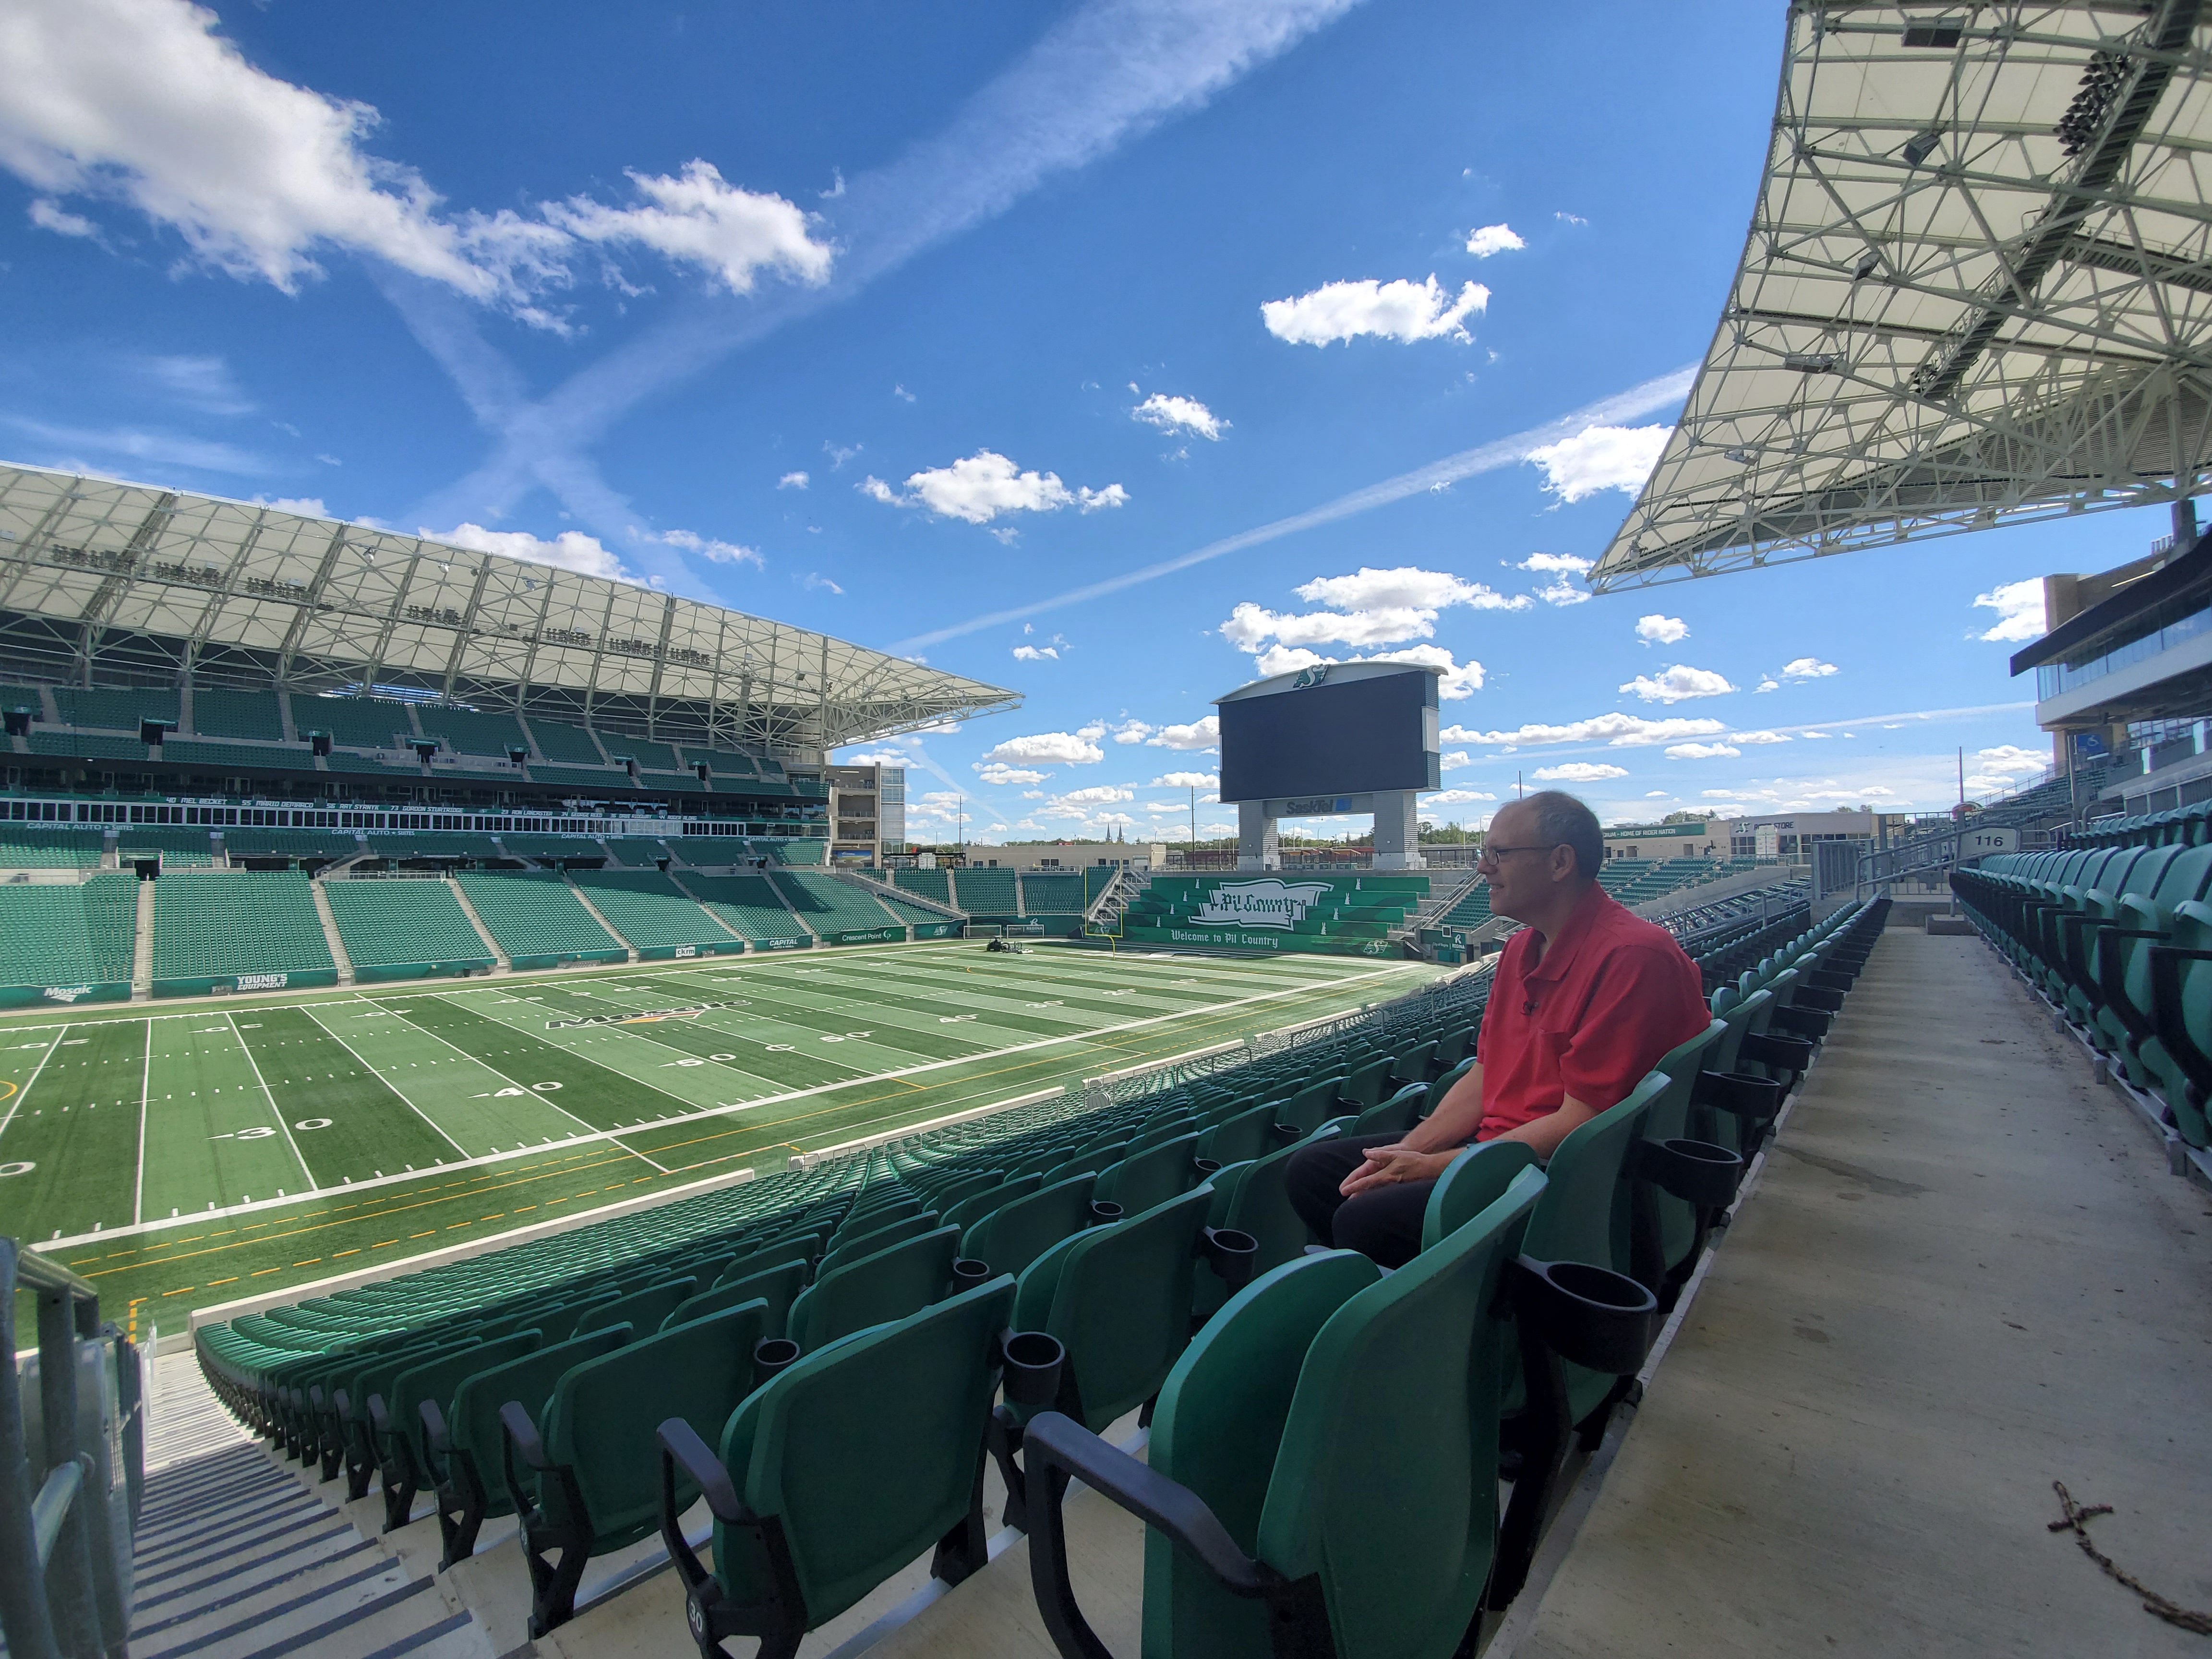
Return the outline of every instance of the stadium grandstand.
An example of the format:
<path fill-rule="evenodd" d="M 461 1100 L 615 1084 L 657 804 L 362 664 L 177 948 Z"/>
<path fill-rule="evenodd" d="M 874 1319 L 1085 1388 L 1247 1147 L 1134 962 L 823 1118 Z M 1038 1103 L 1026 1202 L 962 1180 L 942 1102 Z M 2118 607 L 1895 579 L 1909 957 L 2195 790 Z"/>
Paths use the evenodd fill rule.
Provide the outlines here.
<path fill-rule="evenodd" d="M 836 746 L 1010 704 L 998 689 L 651 591 L 265 509 L 15 469 L 0 489 L 0 699 L 11 750 L 0 864 L 1 1029 L 26 1060 L 0 1116 L 9 1388 L 0 1391 L 0 1618 L 16 1659 L 603 1659 L 695 1646 L 703 1659 L 1102 1659 L 2196 1652 L 2212 1627 L 2201 1455 L 2212 1060 L 2212 567 L 2189 505 L 2212 464 L 2212 269 L 2202 201 L 2212 24 L 2197 3 L 1960 7 L 1791 5 L 1772 135 L 1744 257 L 1680 423 L 1593 579 L 1606 592 L 2125 505 L 2172 505 L 2174 536 L 2130 571 L 2051 579 L 2051 634 L 2025 651 L 2055 763 L 1999 801 L 1772 854 L 1680 834 L 1698 855 L 1605 860 L 1604 889 L 1672 934 L 1697 970 L 1704 1026 L 1541 1158 L 1514 1135 L 1453 1147 L 1401 1266 L 1323 1246 L 1291 1201 L 1291 1162 L 1344 1137 L 1405 1138 L 1539 1001 L 1492 1001 L 1502 939 L 1485 867 L 1081 871 L 883 862 L 891 780 L 825 765 Z"/>

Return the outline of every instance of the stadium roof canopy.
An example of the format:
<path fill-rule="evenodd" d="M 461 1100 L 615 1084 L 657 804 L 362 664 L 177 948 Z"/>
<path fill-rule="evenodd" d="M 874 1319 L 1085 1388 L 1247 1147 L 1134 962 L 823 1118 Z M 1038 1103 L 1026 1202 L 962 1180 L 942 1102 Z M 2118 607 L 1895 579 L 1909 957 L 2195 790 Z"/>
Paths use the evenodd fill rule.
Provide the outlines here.
<path fill-rule="evenodd" d="M 641 735 L 785 753 L 816 751 L 1018 705 L 1017 694 L 823 635 L 626 582 L 269 507 L 0 464 L 0 678 L 110 685 L 195 684 L 324 692 L 382 688 L 487 709 L 507 709 Z"/>
<path fill-rule="evenodd" d="M 1741 266 L 1683 416 L 1638 500 L 1590 577 L 1601 591 L 2079 511 L 2172 501 L 2204 487 L 2212 460 L 2212 25 L 2201 0 L 2124 4 L 1792 4 L 1771 145 Z"/>

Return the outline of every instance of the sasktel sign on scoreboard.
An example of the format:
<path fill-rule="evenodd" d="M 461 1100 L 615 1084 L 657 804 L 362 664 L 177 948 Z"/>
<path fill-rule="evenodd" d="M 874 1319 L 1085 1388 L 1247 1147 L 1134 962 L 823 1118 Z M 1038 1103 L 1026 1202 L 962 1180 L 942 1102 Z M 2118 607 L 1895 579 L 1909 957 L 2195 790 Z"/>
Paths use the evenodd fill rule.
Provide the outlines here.
<path fill-rule="evenodd" d="M 1376 870 L 1422 868 L 1418 838 L 1416 793 L 1440 787 L 1438 668 L 1389 661 L 1321 665 L 1252 683 L 1216 699 L 1222 744 L 1221 799 L 1240 807 L 1239 870 L 1279 869 L 1275 823 L 1281 817 L 1373 813 Z"/>

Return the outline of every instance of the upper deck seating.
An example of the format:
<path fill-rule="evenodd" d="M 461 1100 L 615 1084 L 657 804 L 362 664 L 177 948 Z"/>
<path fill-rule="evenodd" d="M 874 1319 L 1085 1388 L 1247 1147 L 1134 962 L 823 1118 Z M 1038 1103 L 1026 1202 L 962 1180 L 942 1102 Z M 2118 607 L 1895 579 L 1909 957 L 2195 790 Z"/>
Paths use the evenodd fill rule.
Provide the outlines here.
<path fill-rule="evenodd" d="M 604 766 L 607 761 L 591 732 L 580 726 L 533 715 L 527 717 L 530 733 L 534 738 L 536 752 L 549 762 L 594 767 Z"/>
<path fill-rule="evenodd" d="M 0 821 L 0 869 L 51 868 L 97 870 L 101 863 L 105 836 L 100 830 Z"/>
<path fill-rule="evenodd" d="M 425 738 L 437 738 L 444 748 L 455 753 L 505 758 L 514 750 L 527 750 L 528 743 L 521 727 L 511 714 L 426 706 L 416 710 Z"/>
<path fill-rule="evenodd" d="M 549 966 L 561 961 L 623 961 L 628 954 L 579 901 L 575 892 L 556 875 L 532 872 L 467 873 L 455 878 L 482 921 L 517 966 Z"/>
<path fill-rule="evenodd" d="M 196 687 L 192 708 L 191 732 L 203 738 L 228 738 L 276 742 L 284 741 L 283 693 L 274 691 L 222 690 Z"/>
<path fill-rule="evenodd" d="M 162 758 L 170 763 L 216 769 L 260 769 L 309 772 L 315 770 L 313 751 L 304 744 L 276 744 L 259 745 L 171 738 L 162 746 Z"/>
<path fill-rule="evenodd" d="M 179 720 L 179 697 L 173 689 L 107 689 L 58 686 L 53 689 L 54 702 L 64 723 L 74 726 L 137 732 L 149 719 L 173 727 Z"/>
<path fill-rule="evenodd" d="M 334 744 L 348 748 L 383 750 L 404 749 L 415 739 L 407 704 L 368 697 L 295 696 L 292 706 L 296 731 L 304 740 L 312 731 L 329 733 Z"/>

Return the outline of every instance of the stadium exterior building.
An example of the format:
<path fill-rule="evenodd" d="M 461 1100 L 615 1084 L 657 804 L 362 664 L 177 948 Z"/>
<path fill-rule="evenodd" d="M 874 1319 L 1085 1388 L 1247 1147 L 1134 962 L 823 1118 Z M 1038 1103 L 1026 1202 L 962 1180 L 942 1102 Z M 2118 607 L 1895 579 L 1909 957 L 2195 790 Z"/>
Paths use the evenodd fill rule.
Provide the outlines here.
<path fill-rule="evenodd" d="M 830 843 L 843 860 L 876 862 L 885 842 L 904 845 L 902 770 L 824 765 L 835 748 L 1018 706 L 1014 693 L 827 636 L 637 585 L 273 507 L 19 466 L 0 466 L 0 678 L 9 817 L 190 824 L 252 822 L 289 827 L 470 829 L 526 817 L 534 824 L 580 814 L 711 821 L 720 833 Z"/>

